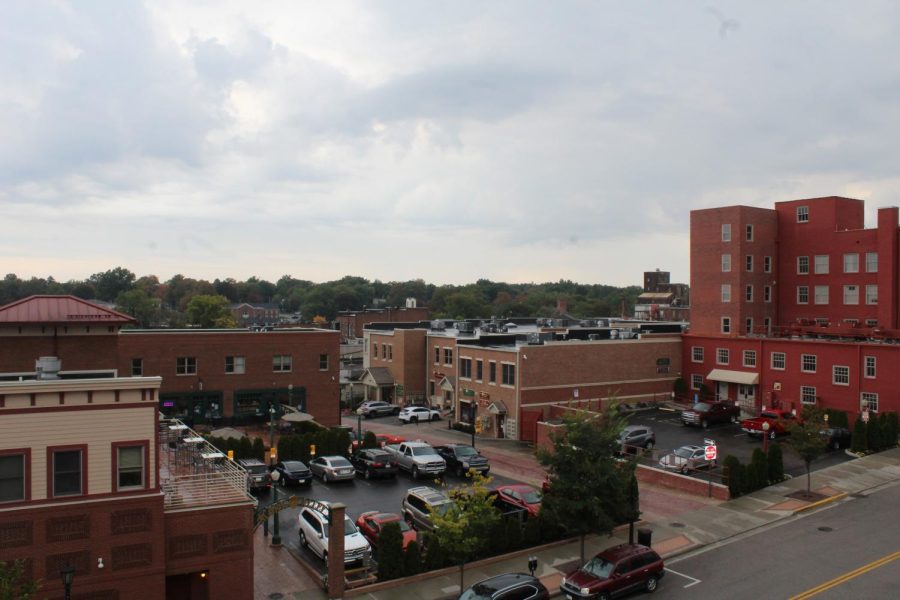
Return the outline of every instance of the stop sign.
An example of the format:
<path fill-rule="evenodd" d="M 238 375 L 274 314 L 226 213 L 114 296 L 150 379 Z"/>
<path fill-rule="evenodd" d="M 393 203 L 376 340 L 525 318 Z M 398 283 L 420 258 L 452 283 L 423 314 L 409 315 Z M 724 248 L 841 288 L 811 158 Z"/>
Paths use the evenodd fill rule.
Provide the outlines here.
<path fill-rule="evenodd" d="M 710 445 L 705 447 L 705 456 L 706 460 L 716 460 L 717 456 L 717 447 L 714 445 Z"/>

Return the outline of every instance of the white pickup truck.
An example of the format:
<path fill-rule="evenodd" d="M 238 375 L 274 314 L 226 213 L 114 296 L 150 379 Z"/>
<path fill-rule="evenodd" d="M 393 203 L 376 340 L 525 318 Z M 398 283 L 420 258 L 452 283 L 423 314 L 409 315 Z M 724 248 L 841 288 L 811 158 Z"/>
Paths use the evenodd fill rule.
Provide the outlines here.
<path fill-rule="evenodd" d="M 434 477 L 442 475 L 446 469 L 446 462 L 428 443 L 419 441 L 412 441 L 398 444 L 386 445 L 383 449 L 392 455 L 400 468 L 410 473 L 414 479 L 418 479 L 421 474 Z"/>

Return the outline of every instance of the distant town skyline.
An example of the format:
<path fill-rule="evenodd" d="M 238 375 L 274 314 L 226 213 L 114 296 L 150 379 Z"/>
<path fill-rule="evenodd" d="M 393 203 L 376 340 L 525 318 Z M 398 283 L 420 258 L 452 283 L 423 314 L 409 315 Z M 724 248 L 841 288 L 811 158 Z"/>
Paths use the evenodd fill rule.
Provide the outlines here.
<path fill-rule="evenodd" d="M 673 282 L 689 282 L 689 211 L 738 203 L 762 207 L 797 198 L 837 195 L 865 199 L 869 227 L 878 208 L 900 203 L 900 179 L 896 174 L 900 97 L 900 6 L 888 1 L 838 2 L 686 2 L 645 5 L 598 1 L 457 3 L 371 2 L 108 2 L 8 2 L 0 6 L 0 258 L 3 273 L 70 280 L 118 266 L 165 280 L 176 274 L 201 279 L 291 276 L 320 283 L 352 274 L 372 280 L 464 285 L 481 278 L 512 283 L 567 281 L 640 286 L 643 271 L 670 270 Z"/>

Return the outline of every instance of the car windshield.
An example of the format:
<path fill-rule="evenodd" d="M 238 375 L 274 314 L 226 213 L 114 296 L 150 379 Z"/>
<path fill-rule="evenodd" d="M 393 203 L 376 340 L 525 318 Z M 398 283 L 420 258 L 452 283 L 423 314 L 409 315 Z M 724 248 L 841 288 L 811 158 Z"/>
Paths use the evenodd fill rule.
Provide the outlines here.
<path fill-rule="evenodd" d="M 491 600 L 492 594 L 495 590 L 479 584 L 476 585 L 468 589 L 461 595 L 460 595 L 458 600 Z"/>
<path fill-rule="evenodd" d="M 768 412 L 762 412 L 760 415 L 761 418 L 778 419 L 778 415 L 774 413 Z"/>
<path fill-rule="evenodd" d="M 680 447 L 674 451 L 675 456 L 683 458 L 690 458 L 693 452 L 691 449 L 684 447 Z"/>
<path fill-rule="evenodd" d="M 707 403 L 698 403 L 693 405 L 692 410 L 705 412 L 710 410 L 711 409 L 711 405 Z"/>
<path fill-rule="evenodd" d="M 478 454 L 475 449 L 469 446 L 456 447 L 456 455 L 460 457 L 466 457 L 476 455 Z"/>
<path fill-rule="evenodd" d="M 412 452 L 414 456 L 423 456 L 436 455 L 437 453 L 433 448 L 429 447 L 420 447 L 418 448 L 412 448 Z"/>
<path fill-rule="evenodd" d="M 533 490 L 525 493 L 523 497 L 524 501 L 529 504 L 537 504 L 542 502 L 542 495 L 538 490 Z"/>
<path fill-rule="evenodd" d="M 451 503 L 449 502 L 445 502 L 440 504 L 431 506 L 430 508 L 432 512 L 434 512 L 442 516 L 446 514 L 450 507 Z"/>
<path fill-rule="evenodd" d="M 344 522 L 345 525 L 344 530 L 345 535 L 351 535 L 358 532 L 357 528 L 353 521 L 348 518 L 346 518 Z"/>
<path fill-rule="evenodd" d="M 268 472 L 267 466 L 263 465 L 253 465 L 247 467 L 248 472 L 255 474 L 263 474 Z"/>
<path fill-rule="evenodd" d="M 300 462 L 288 462 L 284 463 L 284 469 L 290 472 L 299 471 L 305 470 L 306 468 L 304 464 Z"/>
<path fill-rule="evenodd" d="M 348 467 L 352 465 L 345 458 L 341 457 L 337 457 L 330 460 L 332 467 Z"/>
<path fill-rule="evenodd" d="M 596 577 L 605 579 L 609 577 L 615 565 L 601 557 L 594 557 L 581 568 L 581 570 L 590 574 Z"/>

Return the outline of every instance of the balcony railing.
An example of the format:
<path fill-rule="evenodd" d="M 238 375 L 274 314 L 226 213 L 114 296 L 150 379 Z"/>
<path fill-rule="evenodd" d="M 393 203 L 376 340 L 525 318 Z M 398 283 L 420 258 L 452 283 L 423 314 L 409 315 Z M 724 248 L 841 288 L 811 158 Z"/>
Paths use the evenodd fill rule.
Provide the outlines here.
<path fill-rule="evenodd" d="M 256 505 L 257 501 L 248 491 L 247 472 L 178 419 L 160 420 L 159 438 L 160 450 L 160 485 L 165 495 L 164 510 L 178 510 L 226 504 L 249 503 Z"/>

